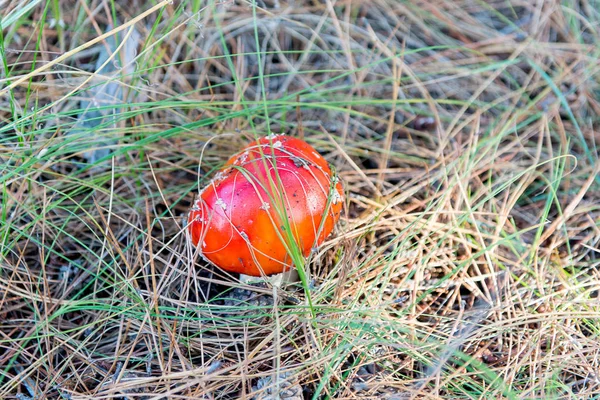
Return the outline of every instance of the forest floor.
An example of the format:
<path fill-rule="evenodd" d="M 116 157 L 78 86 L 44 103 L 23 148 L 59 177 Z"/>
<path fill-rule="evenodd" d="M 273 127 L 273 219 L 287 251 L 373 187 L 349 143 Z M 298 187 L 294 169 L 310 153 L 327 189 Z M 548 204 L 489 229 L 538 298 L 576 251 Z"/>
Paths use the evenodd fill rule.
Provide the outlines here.
<path fill-rule="evenodd" d="M 255 0 L 242 1 L 0 0 L 0 59 L 0 397 L 4 399 L 408 399 L 589 398 L 600 395 L 600 3 L 596 0 L 533 1 L 527 0 Z M 307 260 L 307 281 L 274 289 L 269 282 L 251 285 L 206 263 L 195 253 L 185 229 L 187 213 L 197 193 L 223 163 L 252 138 L 274 132 L 302 137 L 326 157 L 339 173 L 346 194 L 343 213 L 334 233 Z"/>

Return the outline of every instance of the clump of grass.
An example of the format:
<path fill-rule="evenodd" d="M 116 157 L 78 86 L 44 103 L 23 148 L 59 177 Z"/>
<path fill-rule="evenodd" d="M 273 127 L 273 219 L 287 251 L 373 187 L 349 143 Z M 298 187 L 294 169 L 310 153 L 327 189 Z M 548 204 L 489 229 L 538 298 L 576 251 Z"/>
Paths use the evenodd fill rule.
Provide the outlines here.
<path fill-rule="evenodd" d="M 359 1 L 215 1 L 147 2 L 143 1 L 43 2 L 13 1 L 2 11 L 0 119 L 0 398 L 256 398 L 300 387 L 305 398 L 586 398 L 598 395 L 598 251 L 600 244 L 599 155 L 598 6 L 592 1 L 565 1 L 559 6 L 545 2 Z M 327 156 L 341 176 L 349 196 L 338 231 L 310 258 L 304 290 L 249 286 L 197 259 L 186 237 L 184 218 L 196 192 L 218 167 L 252 136 L 273 132 L 302 136 Z M 270 301 L 230 301 L 235 289 L 275 298 Z M 119 86 L 114 98 L 89 98 L 110 85 Z M 97 69 L 100 55 L 107 54 L 113 70 Z M 136 32 L 140 35 L 134 54 L 124 42 Z M 81 115 L 93 115 L 82 128 Z"/>

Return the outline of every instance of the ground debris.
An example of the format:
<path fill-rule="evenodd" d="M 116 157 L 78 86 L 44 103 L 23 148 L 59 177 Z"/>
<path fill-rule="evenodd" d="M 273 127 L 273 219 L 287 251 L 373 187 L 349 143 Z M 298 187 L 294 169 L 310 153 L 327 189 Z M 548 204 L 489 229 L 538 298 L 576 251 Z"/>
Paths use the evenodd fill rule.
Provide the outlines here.
<path fill-rule="evenodd" d="M 257 383 L 252 388 L 252 393 L 256 393 L 250 398 L 253 400 L 300 400 L 304 399 L 302 392 L 302 387 L 298 384 L 294 382 L 295 377 L 293 377 L 291 373 L 284 373 L 279 374 L 279 377 L 275 374 L 262 378 L 258 379 Z M 273 383 L 275 379 L 277 383 Z"/>

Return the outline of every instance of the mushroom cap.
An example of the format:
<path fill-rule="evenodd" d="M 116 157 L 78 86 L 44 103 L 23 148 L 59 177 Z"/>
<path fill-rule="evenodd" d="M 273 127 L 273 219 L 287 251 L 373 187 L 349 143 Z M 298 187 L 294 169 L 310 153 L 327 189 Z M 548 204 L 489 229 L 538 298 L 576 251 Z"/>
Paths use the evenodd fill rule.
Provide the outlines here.
<path fill-rule="evenodd" d="M 193 244 L 198 247 L 204 257 L 226 271 L 255 276 L 276 274 L 289 270 L 292 264 L 288 250 L 290 246 L 290 233 L 299 249 L 305 257 L 330 234 L 341 213 L 343 198 L 342 184 L 334 177 L 325 159 L 309 144 L 299 139 L 282 135 L 272 135 L 253 142 L 229 160 L 223 168 L 201 193 L 189 215 L 189 227 Z"/>

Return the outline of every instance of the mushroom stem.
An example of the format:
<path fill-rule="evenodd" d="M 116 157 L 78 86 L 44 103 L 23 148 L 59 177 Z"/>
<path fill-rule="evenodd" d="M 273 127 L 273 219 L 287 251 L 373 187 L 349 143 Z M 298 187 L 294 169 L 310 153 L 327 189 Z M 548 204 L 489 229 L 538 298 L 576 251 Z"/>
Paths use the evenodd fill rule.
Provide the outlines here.
<path fill-rule="evenodd" d="M 275 287 L 279 288 L 283 288 L 287 285 L 295 283 L 299 281 L 299 276 L 297 270 L 293 268 L 287 271 L 277 274 L 270 277 L 269 278 L 270 283 Z"/>
<path fill-rule="evenodd" d="M 254 283 L 263 282 L 269 282 L 273 286 L 281 289 L 290 284 L 295 283 L 299 281 L 299 276 L 297 270 L 293 268 L 289 270 L 278 274 L 264 277 L 258 277 L 249 275 L 241 274 L 239 276 L 240 282 L 250 285 Z"/>
<path fill-rule="evenodd" d="M 250 285 L 254 283 L 261 282 L 263 278 L 254 276 L 243 274 L 239 274 L 239 279 L 241 283 L 245 284 Z"/>

